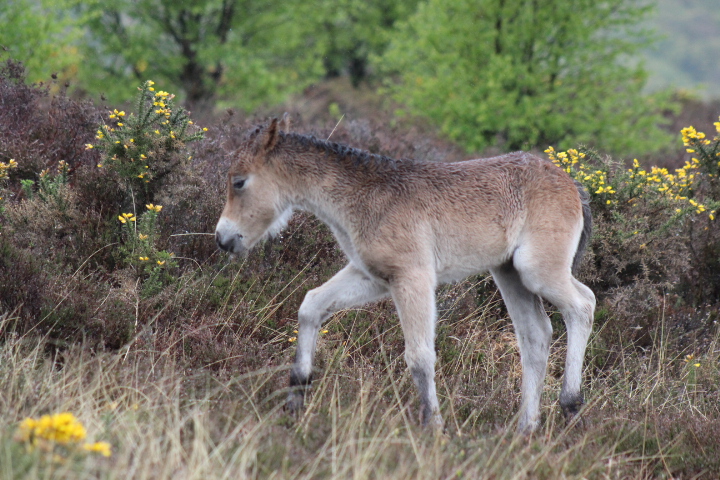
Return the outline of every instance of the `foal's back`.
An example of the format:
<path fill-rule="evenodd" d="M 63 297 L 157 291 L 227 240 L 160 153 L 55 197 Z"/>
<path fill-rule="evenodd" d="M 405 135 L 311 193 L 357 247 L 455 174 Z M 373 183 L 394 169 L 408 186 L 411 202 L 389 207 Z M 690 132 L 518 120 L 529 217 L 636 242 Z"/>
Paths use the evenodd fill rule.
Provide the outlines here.
<path fill-rule="evenodd" d="M 431 262 L 434 266 L 440 282 L 458 280 L 470 274 L 488 270 L 509 260 L 521 245 L 540 247 L 548 242 L 565 246 L 553 261 L 563 268 L 570 266 L 583 224 L 582 211 L 577 188 L 571 179 L 560 169 L 549 162 L 528 153 L 519 152 L 491 158 L 452 163 L 419 163 L 396 171 L 397 178 L 388 179 L 392 184 L 403 183 L 404 188 L 390 201 L 368 208 L 368 214 L 377 219 L 375 229 L 367 229 L 360 241 L 372 260 L 382 269 L 394 270 L 410 263 Z M 372 196 L 366 198 L 372 204 Z"/>

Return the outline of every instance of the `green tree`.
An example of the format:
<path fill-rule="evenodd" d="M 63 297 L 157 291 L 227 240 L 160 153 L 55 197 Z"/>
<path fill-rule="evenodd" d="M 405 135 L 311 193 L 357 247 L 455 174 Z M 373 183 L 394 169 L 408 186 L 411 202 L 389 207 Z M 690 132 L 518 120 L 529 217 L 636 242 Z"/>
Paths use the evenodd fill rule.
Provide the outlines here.
<path fill-rule="evenodd" d="M 398 33 L 378 63 L 393 80 L 388 83 L 389 91 L 414 114 L 426 115 L 439 124 L 443 132 L 471 149 L 479 150 L 491 145 L 512 149 L 553 144 L 563 147 L 584 143 L 612 151 L 633 152 L 652 150 L 667 145 L 671 137 L 659 129 L 660 110 L 668 105 L 660 96 L 644 97 L 640 94 L 646 79 L 642 67 L 632 65 L 632 56 L 650 40 L 648 33 L 636 28 L 648 9 L 628 0 L 579 0 L 572 2 L 564 0 L 427 0 L 408 21 L 400 25 Z"/>
<path fill-rule="evenodd" d="M 85 81 L 91 88 L 102 91 L 113 100 L 122 100 L 127 89 L 118 79 L 155 80 L 161 88 L 178 90 L 190 109 L 214 104 L 217 100 L 232 99 L 233 105 L 250 110 L 262 104 L 280 101 L 287 93 L 299 90 L 322 74 L 320 60 L 310 55 L 302 55 L 307 39 L 302 22 L 295 20 L 292 14 L 298 0 L 269 0 L 260 2 L 252 0 L 119 0 L 111 2 L 97 0 L 86 7 L 91 14 L 88 41 L 88 60 L 95 67 L 86 70 Z"/>
<path fill-rule="evenodd" d="M 420 0 L 321 0 L 317 2 L 308 2 L 306 6 L 308 10 L 306 18 L 311 18 L 317 25 L 312 36 L 315 40 L 317 49 L 321 54 L 326 77 L 348 75 L 355 87 L 369 76 L 369 56 L 374 55 L 381 55 L 389 43 L 395 24 L 398 20 L 406 20 L 414 11 Z"/>
<path fill-rule="evenodd" d="M 28 80 L 35 82 L 48 80 L 53 73 L 68 77 L 74 76 L 79 62 L 79 52 L 75 43 L 81 34 L 78 17 L 70 14 L 77 1 L 73 0 L 15 0 L 0 2 L 0 46 L 10 58 L 23 62 L 26 68 Z"/>

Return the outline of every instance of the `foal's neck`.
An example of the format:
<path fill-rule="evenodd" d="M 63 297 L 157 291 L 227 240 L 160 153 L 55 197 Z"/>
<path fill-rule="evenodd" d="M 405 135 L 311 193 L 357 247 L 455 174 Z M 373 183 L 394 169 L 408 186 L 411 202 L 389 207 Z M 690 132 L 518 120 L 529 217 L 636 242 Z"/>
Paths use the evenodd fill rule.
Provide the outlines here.
<path fill-rule="evenodd" d="M 280 160 L 294 195 L 294 203 L 297 208 L 311 212 L 327 223 L 338 227 L 349 228 L 351 223 L 356 223 L 365 211 L 372 208 L 369 201 L 370 191 L 379 189 L 396 182 L 400 170 L 407 169 L 406 161 L 397 160 L 339 144 L 325 141 L 309 136 L 294 134 L 283 134 L 278 145 Z"/>

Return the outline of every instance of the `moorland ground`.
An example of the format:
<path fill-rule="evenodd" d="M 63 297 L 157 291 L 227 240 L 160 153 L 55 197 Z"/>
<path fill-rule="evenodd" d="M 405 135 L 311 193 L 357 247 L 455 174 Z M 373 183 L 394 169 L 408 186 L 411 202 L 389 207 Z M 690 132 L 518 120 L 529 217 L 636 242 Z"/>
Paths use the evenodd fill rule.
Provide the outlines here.
<path fill-rule="evenodd" d="M 98 126 L 117 108 L 48 95 L 44 88 L 25 84 L 9 62 L 0 76 L 0 162 L 17 161 L 4 182 L 0 237 L 0 478 L 546 478 L 717 478 L 720 472 L 720 332 L 718 328 L 720 240 L 716 225 L 705 213 L 634 193 L 634 201 L 616 201 L 603 193 L 593 196 L 596 228 L 580 277 L 595 290 L 599 302 L 585 367 L 586 406 L 578 422 L 566 423 L 558 406 L 565 343 L 563 322 L 554 311 L 551 316 L 555 332 L 539 432 L 530 438 L 513 435 L 519 403 L 520 361 L 510 321 L 491 278 L 481 275 L 438 289 L 437 385 L 447 433 L 431 436 L 417 425 L 417 398 L 403 359 L 403 342 L 395 310 L 389 301 L 337 313 L 324 326 L 319 340 L 316 379 L 304 414 L 295 420 L 282 410 L 295 337 L 297 309 L 306 291 L 323 283 L 345 263 L 328 229 L 310 215 L 297 214 L 283 234 L 255 249 L 246 259 L 229 259 L 216 251 L 212 234 L 224 200 L 225 177 L 233 145 L 241 131 L 258 120 L 230 113 L 194 120 L 208 129 L 203 139 L 168 148 L 168 168 L 137 203 L 119 169 L 111 170 L 95 147 Z M 399 125 L 369 102 L 346 97 L 347 86 L 335 82 L 315 89 L 293 104 L 296 131 L 313 134 L 389 156 L 445 161 L 472 157 L 419 124 Z M 84 453 L 66 445 L 31 447 L 17 436 L 22 419 L 69 411 L 83 423 L 91 440 L 109 442 L 113 453 L 108 457 Z M 690 125 L 713 133 L 718 106 L 688 103 L 671 128 Z M 687 158 L 683 149 L 641 161 L 680 168 Z M 162 207 L 151 226 L 145 203 Z M 599 168 L 626 168 L 596 155 Z M 148 235 L 153 243 L 137 243 L 129 234 Z M 338 125 L 337 109 L 347 114 Z"/>

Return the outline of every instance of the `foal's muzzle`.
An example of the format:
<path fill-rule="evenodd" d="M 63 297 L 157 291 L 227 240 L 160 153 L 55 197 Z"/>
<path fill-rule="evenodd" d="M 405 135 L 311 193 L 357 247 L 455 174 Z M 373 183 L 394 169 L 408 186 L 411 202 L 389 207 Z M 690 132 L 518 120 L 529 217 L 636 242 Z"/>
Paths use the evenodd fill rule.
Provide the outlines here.
<path fill-rule="evenodd" d="M 216 232 L 215 238 L 217 246 L 221 249 L 227 252 L 234 253 L 238 253 L 243 252 L 244 248 L 242 244 L 242 235 L 232 235 L 225 238 L 218 232 Z"/>

